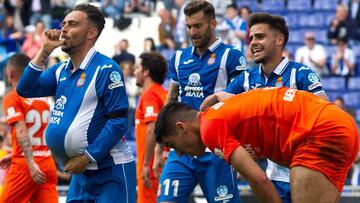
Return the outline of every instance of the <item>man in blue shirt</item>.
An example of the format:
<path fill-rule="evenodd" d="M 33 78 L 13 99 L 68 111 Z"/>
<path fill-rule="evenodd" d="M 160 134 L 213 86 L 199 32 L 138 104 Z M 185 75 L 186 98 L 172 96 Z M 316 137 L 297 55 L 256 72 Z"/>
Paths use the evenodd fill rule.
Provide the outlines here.
<path fill-rule="evenodd" d="M 89 201 L 102 202 L 135 202 L 136 184 L 134 158 L 128 145 L 123 137 L 127 130 L 127 117 L 128 103 L 124 83 L 124 78 L 118 66 L 114 61 L 98 52 L 94 48 L 95 43 L 100 35 L 105 23 L 104 16 L 98 8 L 89 4 L 79 4 L 67 15 L 61 24 L 61 30 L 47 30 L 42 35 L 43 46 L 26 68 L 17 87 L 19 95 L 26 97 L 55 96 L 55 104 L 46 133 L 46 143 L 55 156 L 65 164 L 64 171 L 73 174 L 67 196 L 67 202 Z M 59 46 L 70 56 L 69 60 L 57 64 L 44 71 L 45 62 L 54 49 Z"/>
<path fill-rule="evenodd" d="M 215 31 L 216 24 L 214 7 L 207 1 L 198 0 L 189 2 L 184 8 L 184 12 L 186 16 L 186 25 L 188 34 L 191 39 L 193 46 L 176 51 L 171 60 L 169 67 L 170 85 L 167 102 L 174 101 L 179 101 L 188 105 L 197 110 L 204 99 L 215 92 L 224 89 L 230 81 L 242 71 L 246 65 L 246 60 L 243 54 L 239 50 L 224 44 L 220 38 L 216 38 Z M 237 186 L 236 175 L 232 169 L 227 163 L 213 155 L 209 151 L 200 157 L 191 157 L 187 155 L 179 156 L 172 150 L 170 153 L 161 175 L 160 180 L 161 189 L 160 190 L 159 202 L 187 202 L 195 186 L 199 183 L 208 202 L 240 202 Z M 158 166 L 155 162 L 155 167 Z"/>
<path fill-rule="evenodd" d="M 302 90 L 306 90 L 327 100 L 327 96 L 325 92 L 322 88 L 322 84 L 318 76 L 308 67 L 300 63 L 292 62 L 287 58 L 282 57 L 282 51 L 286 44 L 288 39 L 289 33 L 285 20 L 281 17 L 277 16 L 272 16 L 265 13 L 256 13 L 249 16 L 248 23 L 250 30 L 249 38 L 250 44 L 250 51 L 254 58 L 255 63 L 260 64 L 259 68 L 248 69 L 235 78 L 224 91 L 218 92 L 206 98 L 201 106 L 200 110 L 204 110 L 211 105 L 230 97 L 234 94 L 238 94 L 253 89 L 269 86 L 276 87 L 280 87 L 284 86 Z M 268 160 L 268 166 L 266 171 L 267 175 L 272 181 L 280 196 L 284 202 L 291 202 L 289 181 L 290 171 L 289 169 L 278 165 Z"/>

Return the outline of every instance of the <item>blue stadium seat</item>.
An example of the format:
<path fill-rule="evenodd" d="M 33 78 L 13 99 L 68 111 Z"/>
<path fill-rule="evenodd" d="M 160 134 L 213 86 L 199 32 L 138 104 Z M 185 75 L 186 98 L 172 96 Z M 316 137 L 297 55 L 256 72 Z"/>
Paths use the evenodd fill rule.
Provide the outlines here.
<path fill-rule="evenodd" d="M 360 90 L 360 77 L 349 77 L 348 80 L 347 85 L 347 89 L 350 90 Z"/>
<path fill-rule="evenodd" d="M 261 8 L 263 11 L 267 11 L 269 12 L 273 11 L 277 11 L 281 10 L 279 11 L 285 10 L 285 1 L 283 0 L 265 0 L 267 1 L 262 1 Z"/>
<path fill-rule="evenodd" d="M 283 16 L 287 24 L 290 29 L 290 30 L 295 29 L 297 29 L 298 25 L 298 18 L 297 14 L 292 12 L 287 12 L 289 13 L 285 13 Z"/>
<path fill-rule="evenodd" d="M 324 27 L 324 17 L 321 13 L 305 12 L 297 12 L 298 16 L 298 23 L 299 27 Z"/>
<path fill-rule="evenodd" d="M 333 10 L 329 10 L 325 11 L 321 10 L 315 10 L 314 12 L 318 13 L 323 16 L 324 21 L 324 25 L 327 27 L 330 26 L 331 21 L 333 20 L 335 16 L 335 12 L 337 11 Z"/>
<path fill-rule="evenodd" d="M 315 0 L 314 4 L 314 8 L 316 9 L 329 10 L 335 10 L 338 4 L 338 0 Z"/>
<path fill-rule="evenodd" d="M 312 9 L 311 0 L 288 0 L 288 4 L 287 7 L 289 10 L 293 10 L 308 11 Z"/>
<path fill-rule="evenodd" d="M 346 106 L 353 107 L 359 107 L 360 105 L 360 91 L 353 91 L 349 92 L 345 92 L 343 95 L 344 101 L 346 105 Z"/>
<path fill-rule="evenodd" d="M 240 8 L 242 6 L 248 6 L 251 10 L 253 12 L 259 10 L 259 6 L 257 1 L 253 0 L 236 0 L 235 2 L 238 8 Z"/>
<path fill-rule="evenodd" d="M 292 43 L 303 43 L 304 39 L 303 41 L 304 37 L 304 31 L 299 29 L 291 29 L 289 35 L 289 42 Z"/>
<path fill-rule="evenodd" d="M 329 101 L 334 101 L 335 99 L 336 98 L 340 96 L 343 97 L 343 92 L 341 91 L 326 91 L 326 93 L 329 99 Z"/>
<path fill-rule="evenodd" d="M 303 46 L 303 43 L 295 43 L 289 42 L 287 43 L 285 48 L 291 53 L 294 58 L 296 51 L 299 47 Z"/>
<path fill-rule="evenodd" d="M 323 86 L 326 91 L 328 90 L 335 91 L 345 91 L 346 85 L 346 81 L 345 77 L 339 77 L 333 76 L 335 77 L 324 77 L 321 79 Z"/>

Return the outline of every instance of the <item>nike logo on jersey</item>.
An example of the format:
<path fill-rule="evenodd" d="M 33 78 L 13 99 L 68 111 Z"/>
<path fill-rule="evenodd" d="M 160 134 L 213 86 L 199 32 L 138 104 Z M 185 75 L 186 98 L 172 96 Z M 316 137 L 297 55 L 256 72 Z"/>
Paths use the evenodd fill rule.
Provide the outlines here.
<path fill-rule="evenodd" d="M 190 59 L 184 62 L 182 63 L 186 65 L 194 61 L 193 59 Z"/>
<path fill-rule="evenodd" d="M 60 80 L 60 82 L 66 80 L 66 77 L 61 77 L 63 78 L 60 78 L 59 82 Z"/>

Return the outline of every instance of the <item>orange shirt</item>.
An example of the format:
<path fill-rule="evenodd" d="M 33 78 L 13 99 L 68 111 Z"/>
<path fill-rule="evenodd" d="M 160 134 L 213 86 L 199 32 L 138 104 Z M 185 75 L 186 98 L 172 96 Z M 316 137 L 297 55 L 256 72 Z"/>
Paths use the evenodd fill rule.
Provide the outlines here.
<path fill-rule="evenodd" d="M 284 166 L 289 166 L 295 147 L 305 141 L 304 137 L 310 132 L 318 116 L 324 107 L 330 103 L 321 99 L 317 96 L 307 92 L 285 88 L 262 88 L 237 95 L 222 103 L 215 104 L 200 116 L 201 128 L 201 134 L 204 144 L 210 148 L 217 155 L 224 158 L 228 161 L 230 155 L 240 144 L 250 153 L 253 158 L 268 158 Z"/>
<path fill-rule="evenodd" d="M 150 122 L 155 122 L 159 113 L 165 102 L 167 94 L 167 91 L 160 85 L 155 83 L 151 87 L 144 91 L 140 98 L 137 106 L 135 115 L 136 123 L 136 138 L 137 160 L 137 174 L 141 176 L 141 170 L 143 165 L 146 145 L 147 125 Z"/>
<path fill-rule="evenodd" d="M 3 100 L 3 104 L 7 121 L 11 129 L 12 141 L 13 154 L 12 163 L 12 167 L 16 166 L 20 169 L 27 169 L 27 165 L 21 148 L 17 141 L 16 136 L 16 132 L 14 124 L 20 120 L 24 120 L 28 129 L 28 132 L 32 146 L 33 151 L 36 163 L 40 163 L 46 160 L 46 162 L 53 164 L 51 153 L 46 145 L 45 138 L 45 131 L 47 124 L 50 119 L 50 108 L 46 98 L 24 98 L 18 95 L 16 91 L 14 90 L 5 96 Z M 49 158 L 52 161 L 48 161 Z"/>

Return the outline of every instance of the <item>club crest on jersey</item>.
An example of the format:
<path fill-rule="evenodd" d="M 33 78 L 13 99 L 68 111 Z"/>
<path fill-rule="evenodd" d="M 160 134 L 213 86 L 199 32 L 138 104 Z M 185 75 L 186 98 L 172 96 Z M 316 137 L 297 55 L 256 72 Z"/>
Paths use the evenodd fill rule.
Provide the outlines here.
<path fill-rule="evenodd" d="M 223 151 L 217 148 L 215 148 L 214 151 L 215 155 L 222 159 L 224 159 L 225 155 L 224 155 Z"/>
<path fill-rule="evenodd" d="M 118 88 L 119 87 L 124 86 L 124 83 L 122 82 L 120 73 L 117 71 L 113 71 L 110 75 L 110 80 L 114 83 L 109 84 L 108 87 L 110 89 Z"/>
<path fill-rule="evenodd" d="M 204 98 L 204 94 L 202 85 L 200 81 L 201 79 L 199 74 L 197 73 L 192 73 L 189 77 L 189 81 L 187 85 L 185 86 L 184 91 L 186 92 L 185 95 L 185 96 L 192 97 L 200 98 Z"/>
<path fill-rule="evenodd" d="M 86 80 L 86 75 L 87 74 L 83 73 L 79 76 L 81 77 L 77 80 L 76 86 L 79 87 L 83 86 Z"/>
<path fill-rule="evenodd" d="M 210 56 L 210 57 L 207 62 L 208 64 L 209 65 L 215 64 L 214 63 L 216 59 L 216 54 L 214 53 L 213 52 Z"/>
<path fill-rule="evenodd" d="M 216 191 L 218 195 L 213 199 L 216 201 L 221 201 L 226 202 L 224 201 L 232 198 L 233 198 L 233 194 L 228 194 L 228 190 L 227 186 L 223 185 L 220 185 L 216 190 Z"/>
<path fill-rule="evenodd" d="M 276 80 L 278 81 L 274 84 L 274 86 L 280 88 L 278 87 L 283 87 L 284 85 L 283 80 L 282 82 L 282 77 L 280 77 Z"/>

